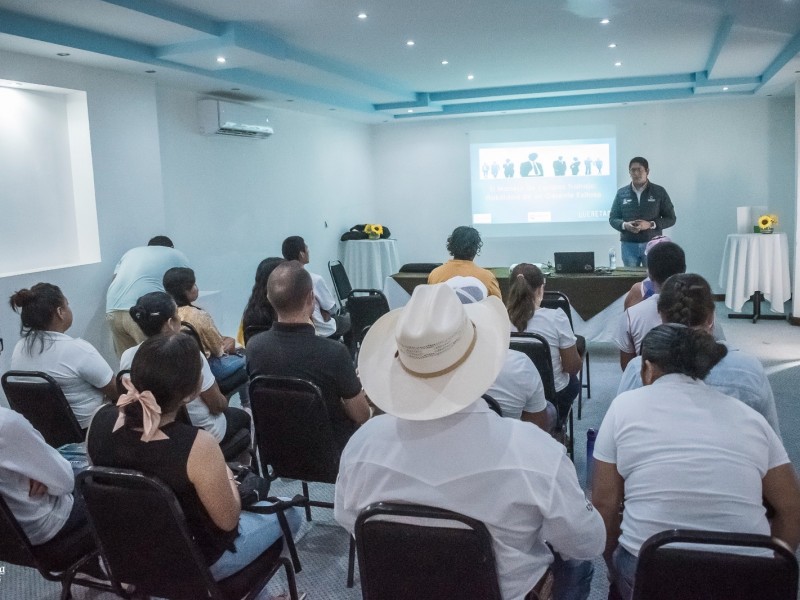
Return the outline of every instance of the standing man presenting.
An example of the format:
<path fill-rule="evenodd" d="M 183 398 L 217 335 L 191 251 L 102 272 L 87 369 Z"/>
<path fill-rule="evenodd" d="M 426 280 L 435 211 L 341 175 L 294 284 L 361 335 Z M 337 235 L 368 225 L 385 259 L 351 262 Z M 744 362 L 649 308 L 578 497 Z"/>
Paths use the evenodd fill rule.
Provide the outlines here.
<path fill-rule="evenodd" d="M 647 266 L 645 249 L 648 242 L 655 237 L 662 235 L 663 229 L 671 227 L 675 224 L 676 218 L 673 205 L 669 196 L 664 188 L 648 181 L 649 165 L 644 157 L 635 157 L 629 162 L 630 184 L 619 189 L 615 197 L 610 213 L 609 222 L 612 227 L 620 232 L 622 258 L 624 266 Z"/>

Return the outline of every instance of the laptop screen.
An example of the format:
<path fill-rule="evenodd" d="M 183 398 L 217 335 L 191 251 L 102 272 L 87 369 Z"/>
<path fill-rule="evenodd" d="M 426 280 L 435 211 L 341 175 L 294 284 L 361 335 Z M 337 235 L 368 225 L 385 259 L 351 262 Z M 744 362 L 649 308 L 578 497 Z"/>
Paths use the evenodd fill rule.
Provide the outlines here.
<path fill-rule="evenodd" d="M 594 252 L 556 252 L 554 255 L 555 273 L 592 273 L 595 267 L 594 256 Z"/>

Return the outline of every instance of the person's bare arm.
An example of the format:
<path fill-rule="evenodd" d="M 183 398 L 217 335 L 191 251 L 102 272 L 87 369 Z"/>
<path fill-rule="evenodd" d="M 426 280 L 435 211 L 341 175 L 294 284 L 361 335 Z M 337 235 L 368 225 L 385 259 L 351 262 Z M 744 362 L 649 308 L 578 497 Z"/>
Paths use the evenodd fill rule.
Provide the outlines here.
<path fill-rule="evenodd" d="M 330 321 L 331 317 L 331 312 L 320 308 L 320 311 L 323 321 L 326 322 Z"/>
<path fill-rule="evenodd" d="M 623 372 L 628 364 L 632 359 L 636 357 L 636 354 L 623 351 L 620 351 L 620 365 Z"/>
<path fill-rule="evenodd" d="M 548 429 L 549 421 L 547 413 L 547 408 L 543 410 L 535 413 L 524 411 L 521 414 L 520 420 L 532 423 L 534 424 L 544 431 L 549 433 Z"/>
<path fill-rule="evenodd" d="M 200 397 L 204 404 L 208 407 L 209 411 L 212 415 L 219 415 L 224 409 L 228 407 L 228 400 L 222 393 L 216 381 L 215 381 L 211 387 L 200 393 Z"/>
<path fill-rule="evenodd" d="M 355 396 L 348 399 L 342 399 L 344 410 L 349 419 L 360 425 L 367 421 L 370 417 L 370 410 L 366 394 L 363 389 Z"/>
<path fill-rule="evenodd" d="M 774 515 L 770 523 L 771 534 L 785 542 L 795 552 L 800 542 L 800 487 L 798 483 L 797 476 L 790 462 L 768 470 L 762 481 L 762 488 L 764 499 L 774 508 Z"/>
<path fill-rule="evenodd" d="M 188 457 L 187 470 L 188 477 L 195 487 L 200 500 L 215 525 L 225 531 L 232 531 L 237 527 L 241 510 L 241 503 L 236 485 L 232 478 L 232 474 L 225 462 L 223 455 L 217 442 L 212 435 L 200 429 Z"/>
<path fill-rule="evenodd" d="M 642 284 L 641 282 L 636 282 L 631 288 L 625 298 L 624 303 L 624 309 L 626 310 L 632 306 L 639 303 L 643 300 L 642 296 L 642 292 L 641 288 Z"/>
<path fill-rule="evenodd" d="M 618 544 L 619 536 L 621 532 L 621 508 L 624 497 L 624 481 L 614 464 L 594 459 L 594 465 L 592 495 L 592 502 L 602 517 L 606 528 L 606 546 L 603 554 L 606 563 L 610 565 L 611 557 Z"/>
<path fill-rule="evenodd" d="M 582 359 L 578 353 L 576 344 L 566 348 L 560 348 L 559 352 L 561 359 L 562 367 L 562 371 L 570 375 L 576 375 L 581 371 L 582 365 Z"/>

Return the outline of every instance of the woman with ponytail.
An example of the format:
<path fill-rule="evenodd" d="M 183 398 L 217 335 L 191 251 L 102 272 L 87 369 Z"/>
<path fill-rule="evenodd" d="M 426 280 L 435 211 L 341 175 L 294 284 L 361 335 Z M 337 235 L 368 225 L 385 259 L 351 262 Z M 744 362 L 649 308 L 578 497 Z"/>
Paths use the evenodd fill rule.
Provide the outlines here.
<path fill-rule="evenodd" d="M 73 314 L 68 302 L 58 286 L 48 283 L 38 283 L 30 288 L 17 291 L 10 298 L 11 308 L 21 316 L 21 338 L 14 348 L 10 366 L 12 370 L 41 371 L 54 378 L 63 392 L 81 428 L 86 429 L 94 412 L 106 399 L 111 400 L 117 398 L 113 370 L 91 344 L 79 338 L 74 338 L 66 334 L 73 321 Z"/>
<path fill-rule="evenodd" d="M 727 355 L 727 349 L 704 330 L 673 323 L 656 326 L 643 339 L 641 375 L 645 387 L 620 394 L 612 403 L 605 416 L 595 443 L 592 502 L 604 518 L 607 534 L 605 558 L 617 596 L 627 600 L 631 597 L 639 550 L 646 539 L 659 532 L 673 528 L 774 535 L 796 550 L 800 539 L 800 486 L 782 443 L 765 419 L 743 403 L 704 384 L 703 379 Z M 764 500 L 774 509 L 774 517 L 767 521 Z"/>
<path fill-rule="evenodd" d="M 556 404 L 561 421 L 565 418 L 575 398 L 580 390 L 580 385 L 577 375 L 582 367 L 582 362 L 576 346 L 576 339 L 566 314 L 560 309 L 542 308 L 541 303 L 544 297 L 545 279 L 540 269 L 534 265 L 527 263 L 520 263 L 512 269 L 510 277 L 510 287 L 506 304 L 512 326 L 510 331 L 536 333 L 542 335 L 549 344 L 553 367 L 556 392 Z"/>
<path fill-rule="evenodd" d="M 154 335 L 141 344 L 133 359 L 130 380 L 126 380 L 127 393 L 120 398 L 116 406 L 104 407 L 96 413 L 87 437 L 87 452 L 94 465 L 138 470 L 161 480 L 173 490 L 184 512 L 191 533 L 200 548 L 215 579 L 223 579 L 246 567 L 282 535 L 276 516 L 242 511 L 237 483 L 227 465 L 217 442 L 207 431 L 176 421 L 175 417 L 180 407 L 198 395 L 201 383 L 201 359 L 195 340 L 184 334 L 171 332 Z M 295 532 L 300 524 L 300 512 L 294 507 L 285 513 Z"/>

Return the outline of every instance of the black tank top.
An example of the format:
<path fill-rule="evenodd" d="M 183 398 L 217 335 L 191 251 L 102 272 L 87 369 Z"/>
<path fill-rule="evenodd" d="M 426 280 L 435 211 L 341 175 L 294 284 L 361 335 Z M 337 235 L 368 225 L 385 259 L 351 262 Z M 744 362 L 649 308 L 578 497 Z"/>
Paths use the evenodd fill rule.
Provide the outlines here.
<path fill-rule="evenodd" d="M 171 422 L 160 429 L 169 439 L 141 442 L 141 433 L 124 427 L 111 433 L 119 412 L 115 406 L 109 405 L 100 409 L 93 418 L 87 439 L 87 452 L 94 465 L 100 466 L 133 469 L 158 478 L 173 490 L 185 514 L 189 528 L 209 564 L 213 564 L 227 550 L 234 551 L 233 540 L 239 535 L 237 530 L 226 532 L 217 527 L 208 514 L 187 474 L 188 457 L 197 434 L 197 428 L 178 422 Z"/>

